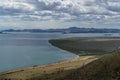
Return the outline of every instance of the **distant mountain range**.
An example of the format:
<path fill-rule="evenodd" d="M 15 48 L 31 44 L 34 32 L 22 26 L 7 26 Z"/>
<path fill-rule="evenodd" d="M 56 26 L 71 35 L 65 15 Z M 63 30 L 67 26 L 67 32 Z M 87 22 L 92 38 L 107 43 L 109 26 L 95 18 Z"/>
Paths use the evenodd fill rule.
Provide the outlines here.
<path fill-rule="evenodd" d="M 55 33 L 56 32 L 65 34 L 70 33 L 120 33 L 120 29 L 112 29 L 100 28 L 102 29 L 94 28 L 83 28 L 73 27 L 69 27 L 71 28 L 57 29 L 45 29 L 47 30 L 39 29 L 16 29 L 18 30 L 13 29 L 9 29 L 1 31 L 2 32 L 26 32 L 39 33 L 44 33 L 42 32 L 46 33 L 44 32 L 51 33 Z"/>

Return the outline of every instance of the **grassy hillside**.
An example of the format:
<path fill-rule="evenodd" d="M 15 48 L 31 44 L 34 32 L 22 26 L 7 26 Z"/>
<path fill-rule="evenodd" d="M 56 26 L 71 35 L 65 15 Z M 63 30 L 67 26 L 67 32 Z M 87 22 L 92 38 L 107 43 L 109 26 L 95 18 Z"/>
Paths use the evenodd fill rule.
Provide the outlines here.
<path fill-rule="evenodd" d="M 120 53 L 116 53 L 118 54 L 112 54 L 106 55 L 103 57 L 83 67 L 72 71 L 67 75 L 61 78 L 58 77 L 56 80 L 120 80 Z"/>
<path fill-rule="evenodd" d="M 81 67 L 76 69 L 68 70 L 66 70 L 62 69 L 51 74 L 47 74 L 40 77 L 36 77 L 31 79 L 34 80 L 120 80 L 120 53 L 117 53 L 113 54 L 109 54 L 104 56 L 99 59 L 92 62 L 86 65 L 83 65 L 82 69 Z"/>

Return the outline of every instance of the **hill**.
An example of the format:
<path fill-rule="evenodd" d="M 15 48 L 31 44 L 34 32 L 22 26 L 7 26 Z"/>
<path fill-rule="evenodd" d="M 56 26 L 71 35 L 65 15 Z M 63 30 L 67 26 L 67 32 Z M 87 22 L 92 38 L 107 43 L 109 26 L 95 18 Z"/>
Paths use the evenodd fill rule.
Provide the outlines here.
<path fill-rule="evenodd" d="M 97 60 L 92 62 L 93 63 L 90 63 L 87 65 L 81 68 L 71 71 L 72 72 L 61 78 L 59 77 L 55 80 L 120 80 L 120 53 L 115 53 L 117 54 L 112 54 L 106 55 L 103 57 Z"/>
<path fill-rule="evenodd" d="M 74 27 L 70 27 L 68 28 L 54 29 L 10 29 L 0 31 L 2 32 L 25 32 L 38 33 L 55 33 L 58 32 L 56 33 L 61 33 L 65 34 L 68 33 L 120 33 L 120 29 L 114 29 L 100 28 L 84 28 Z"/>

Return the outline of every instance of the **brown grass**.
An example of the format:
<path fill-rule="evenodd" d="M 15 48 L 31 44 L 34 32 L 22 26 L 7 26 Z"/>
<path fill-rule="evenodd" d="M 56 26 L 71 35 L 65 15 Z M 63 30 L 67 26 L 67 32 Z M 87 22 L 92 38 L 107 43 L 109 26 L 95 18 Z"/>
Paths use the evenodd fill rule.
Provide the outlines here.
<path fill-rule="evenodd" d="M 40 78 L 44 75 L 54 73 L 56 73 L 56 71 L 65 70 L 63 71 L 75 69 L 82 67 L 82 66 L 87 64 L 93 61 L 94 60 L 95 60 L 99 57 L 93 56 L 81 56 L 83 57 L 79 57 L 75 59 L 71 60 L 69 60 L 61 62 L 58 63 L 45 66 L 30 67 L 28 68 L 17 70 L 10 71 L 6 72 L 0 73 L 0 79 L 10 79 L 12 80 L 19 79 L 23 80 L 35 78 L 39 77 Z"/>

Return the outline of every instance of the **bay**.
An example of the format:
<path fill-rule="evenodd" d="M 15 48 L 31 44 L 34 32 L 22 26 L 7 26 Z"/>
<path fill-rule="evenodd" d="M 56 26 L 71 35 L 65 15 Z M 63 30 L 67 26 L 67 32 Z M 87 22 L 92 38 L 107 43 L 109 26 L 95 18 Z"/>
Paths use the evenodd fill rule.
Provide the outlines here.
<path fill-rule="evenodd" d="M 4 34 L 0 34 L 0 72 L 16 69 L 21 68 L 29 67 L 35 65 L 43 65 L 52 64 L 60 61 L 72 59 L 78 56 L 74 54 L 60 49 L 55 47 L 50 44 L 49 44 L 48 40 L 51 39 L 58 38 L 75 37 L 108 37 L 110 36 L 106 36 L 105 33 L 84 33 L 70 34 L 52 33 L 8 33 Z M 114 33 L 113 35 L 112 33 L 112 37 L 119 37 L 120 35 L 118 33 Z"/>

